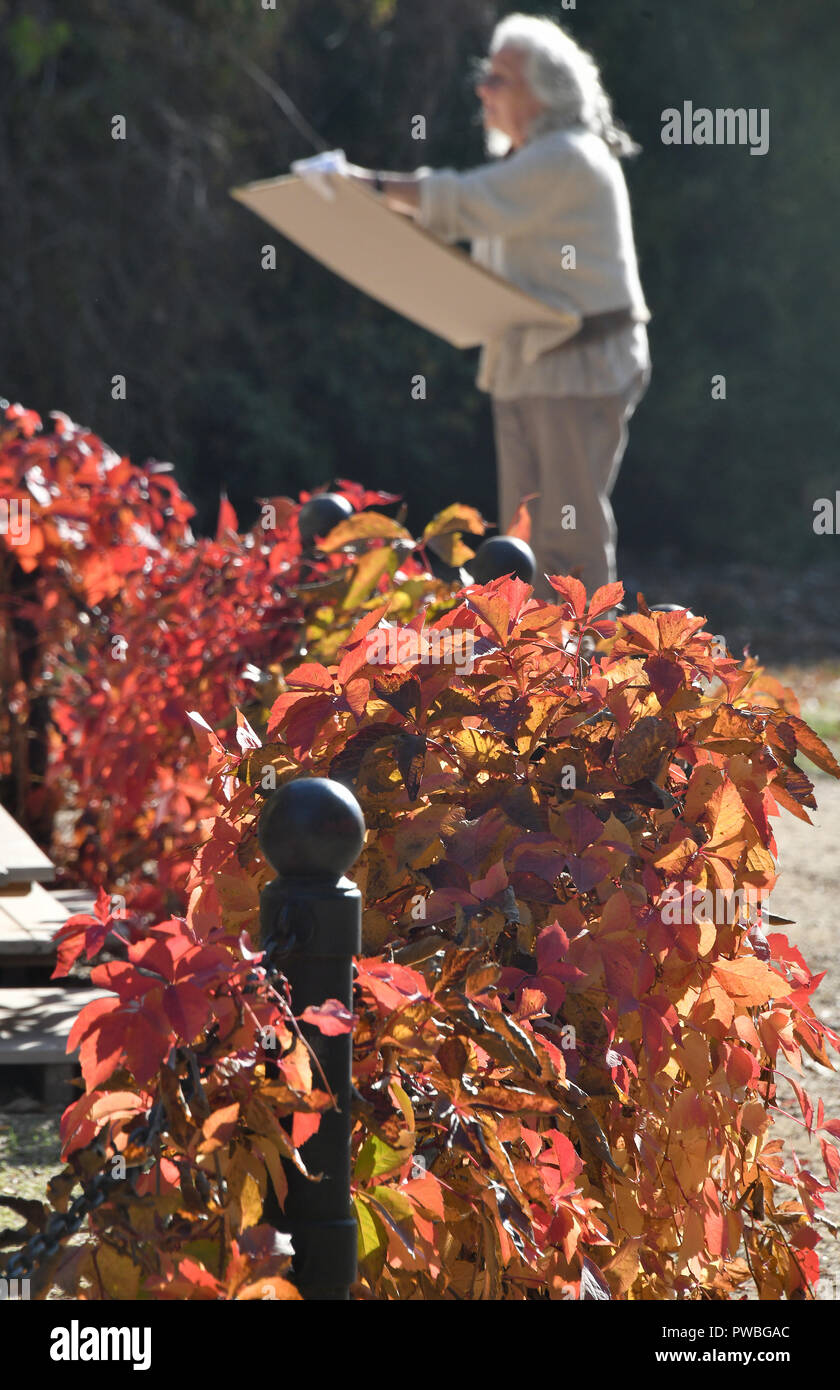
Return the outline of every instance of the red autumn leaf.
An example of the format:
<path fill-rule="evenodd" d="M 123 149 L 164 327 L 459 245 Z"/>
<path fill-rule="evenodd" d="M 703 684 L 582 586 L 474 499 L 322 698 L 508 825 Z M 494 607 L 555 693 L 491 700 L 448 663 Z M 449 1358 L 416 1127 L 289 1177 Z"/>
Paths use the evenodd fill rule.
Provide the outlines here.
<path fill-rule="evenodd" d="M 223 1296 L 223 1284 L 194 1259 L 188 1257 L 180 1260 L 176 1271 L 170 1271 L 160 1276 L 151 1277 L 146 1284 L 147 1289 L 155 1298 L 167 1300 L 192 1301 L 206 1299 L 216 1300 Z"/>
<path fill-rule="evenodd" d="M 354 1024 L 354 1016 L 338 999 L 329 999 L 319 1006 L 308 1006 L 300 1016 L 300 1021 L 315 1026 L 324 1036 L 335 1036 L 352 1032 Z"/>
<path fill-rule="evenodd" d="M 712 1179 L 707 1177 L 703 1185 L 704 1229 L 706 1242 L 710 1255 L 724 1257 L 727 1252 L 727 1234 L 726 1221 L 721 1208 L 717 1190 Z"/>
<path fill-rule="evenodd" d="M 682 668 L 678 663 L 660 655 L 652 655 L 645 661 L 644 668 L 652 688 L 658 698 L 661 709 L 665 707 L 677 692 L 684 686 L 685 676 Z"/>
<path fill-rule="evenodd" d="M 273 706 L 268 724 L 268 733 L 272 734 L 277 727 L 282 729 L 285 741 L 294 752 L 300 754 L 312 745 L 316 735 L 334 709 L 334 697 L 325 693 L 291 693 L 280 696 Z"/>
<path fill-rule="evenodd" d="M 584 619 L 586 612 L 586 590 L 581 581 L 571 576 L 554 575 L 549 577 L 549 582 L 552 586 L 570 606 L 572 616 L 580 622 Z"/>
<path fill-rule="evenodd" d="M 429 988 L 422 974 L 407 967 L 385 962 L 380 958 L 363 958 L 358 962 L 356 980 L 360 988 L 368 990 L 379 1003 L 389 1010 L 397 1009 L 408 1002 L 428 997 Z"/>
<path fill-rule="evenodd" d="M 157 1070 L 170 1048 L 170 1034 L 159 1027 L 157 1019 L 148 1017 L 138 1009 L 119 1007 L 117 1001 L 111 1001 L 115 1007 L 100 1018 L 82 1040 L 80 1046 L 80 1060 L 86 1083 L 89 1087 L 98 1086 L 107 1080 L 119 1066 L 127 1066 L 141 1086 L 148 1082 Z"/>
<path fill-rule="evenodd" d="M 840 1178 L 840 1153 L 836 1147 L 825 1140 L 820 1139 L 820 1146 L 825 1166 L 829 1184 L 833 1190 L 837 1191 Z"/>
<path fill-rule="evenodd" d="M 96 1136 L 99 1126 L 91 1118 L 91 1111 L 98 1097 L 94 1090 L 81 1096 L 63 1112 L 60 1124 L 60 1133 L 62 1144 L 62 1157 L 65 1158 L 76 1149 L 86 1147 Z"/>
<path fill-rule="evenodd" d="M 293 1115 L 292 1124 L 292 1141 L 296 1149 L 301 1148 L 308 1138 L 317 1132 L 320 1126 L 321 1116 L 318 1112 L 309 1114 L 297 1112 Z"/>
<path fill-rule="evenodd" d="M 229 532 L 238 533 L 238 519 L 235 511 L 224 492 L 220 496 L 216 535 L 217 542 L 225 540 Z"/>
<path fill-rule="evenodd" d="M 486 625 L 499 643 L 503 644 L 507 641 L 511 617 L 510 608 L 504 596 L 499 590 L 498 586 L 501 581 L 494 581 L 494 585 L 485 586 L 485 591 L 470 592 L 470 605 Z"/>
<path fill-rule="evenodd" d="M 164 1012 L 175 1033 L 180 1040 L 187 1043 L 193 1040 L 208 1021 L 210 1013 L 207 997 L 203 990 L 187 982 L 181 982 L 162 990 L 162 1004 Z"/>
<path fill-rule="evenodd" d="M 88 961 L 101 950 L 114 925 L 110 909 L 111 900 L 100 886 L 94 909 L 94 916 L 82 913 L 71 916 L 55 934 L 53 938 L 56 944 L 57 963 L 51 978 L 61 978 L 67 975 L 72 965 L 83 952 Z"/>
<path fill-rule="evenodd" d="M 322 664 L 315 662 L 309 662 L 295 667 L 286 678 L 286 685 L 291 688 L 297 688 L 311 690 L 333 691 L 335 683 L 334 679 Z"/>
<path fill-rule="evenodd" d="M 72 1054 L 79 1046 L 81 1042 L 91 1031 L 97 1027 L 97 1022 L 102 1015 L 109 1013 L 119 1007 L 119 1001 L 112 997 L 107 996 L 102 998 L 93 1000 L 81 1009 L 72 1026 L 68 1037 L 66 1051 Z"/>
<path fill-rule="evenodd" d="M 364 510 L 369 507 L 385 506 L 402 500 L 401 495 L 378 489 L 368 489 L 355 481 L 343 479 L 336 479 L 336 490 L 346 497 L 357 511 Z"/>

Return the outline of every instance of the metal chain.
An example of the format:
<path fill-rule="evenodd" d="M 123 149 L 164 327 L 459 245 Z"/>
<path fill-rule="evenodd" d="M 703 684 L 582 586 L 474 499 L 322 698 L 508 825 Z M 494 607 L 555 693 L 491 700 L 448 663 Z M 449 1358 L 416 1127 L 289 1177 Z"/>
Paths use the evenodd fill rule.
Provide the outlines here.
<path fill-rule="evenodd" d="M 6 1264 L 5 1278 L 27 1277 L 45 1260 L 55 1255 L 64 1241 L 77 1232 L 90 1213 L 102 1205 L 116 1186 L 127 1182 L 132 1187 L 145 1159 L 127 1167 L 136 1170 L 122 1178 L 113 1172 L 99 1172 L 82 1185 L 82 1193 L 74 1199 L 66 1212 L 55 1212 L 49 1217 L 44 1230 L 31 1237 L 21 1249 L 13 1254 Z M 136 1130 L 132 1136 L 136 1141 L 147 1145 L 153 1125 L 148 1123 L 139 1134 Z"/>
<path fill-rule="evenodd" d="M 110 1187 L 126 1180 L 109 1174 L 98 1174 L 88 1183 L 84 1185 L 82 1194 L 75 1199 L 66 1213 L 54 1212 L 50 1217 L 44 1230 L 36 1234 L 18 1251 L 13 1254 L 6 1266 L 6 1278 L 27 1277 L 43 1260 L 51 1257 L 57 1252 L 64 1241 L 77 1232 L 91 1211 L 101 1205 L 107 1198 Z"/>

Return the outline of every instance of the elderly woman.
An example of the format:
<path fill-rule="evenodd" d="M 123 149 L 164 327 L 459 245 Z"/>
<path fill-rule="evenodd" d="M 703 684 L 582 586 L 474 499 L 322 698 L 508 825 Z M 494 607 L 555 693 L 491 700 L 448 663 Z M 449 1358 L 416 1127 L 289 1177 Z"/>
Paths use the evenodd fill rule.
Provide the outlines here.
<path fill-rule="evenodd" d="M 500 529 L 509 524 L 522 497 L 534 493 L 532 542 L 540 575 L 577 572 L 589 589 L 615 579 L 616 524 L 609 500 L 626 446 L 628 421 L 649 383 L 650 365 L 645 324 L 650 318 L 639 281 L 628 194 L 619 160 L 638 149 L 615 123 L 594 60 L 552 21 L 513 13 L 497 25 L 476 86 L 482 105 L 489 154 L 501 157 L 468 172 L 421 169 L 412 174 L 376 173 L 350 165 L 350 174 L 376 189 L 393 209 L 413 215 L 420 225 L 447 241 L 471 241 L 473 258 L 538 298 L 579 317 L 581 328 L 569 340 L 568 330 L 524 325 L 483 348 L 477 385 L 491 394 L 497 454 Z M 553 593 L 541 577 L 536 591 L 547 597 Z"/>

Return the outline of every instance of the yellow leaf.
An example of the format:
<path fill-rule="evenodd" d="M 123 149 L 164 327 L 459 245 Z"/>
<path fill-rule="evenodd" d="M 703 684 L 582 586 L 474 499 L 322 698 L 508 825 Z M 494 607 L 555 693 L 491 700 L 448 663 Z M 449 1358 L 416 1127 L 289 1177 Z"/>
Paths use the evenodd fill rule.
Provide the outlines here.
<path fill-rule="evenodd" d="M 653 856 L 653 862 L 656 868 L 665 873 L 677 877 L 685 870 L 690 862 L 697 853 L 699 847 L 696 841 L 687 837 L 674 844 L 667 845 Z"/>
<path fill-rule="evenodd" d="M 640 1244 L 639 1238 L 631 1238 L 623 1243 L 615 1255 L 604 1267 L 604 1272 L 612 1289 L 614 1298 L 624 1298 L 634 1282 L 640 1270 L 639 1248 Z"/>
<path fill-rule="evenodd" d="M 387 1239 L 380 1219 L 375 1216 L 360 1194 L 356 1194 L 354 1201 L 354 1209 L 358 1225 L 357 1240 L 358 1260 L 362 1262 L 386 1243 Z"/>
<path fill-rule="evenodd" d="M 466 564 L 470 559 L 474 558 L 475 553 L 462 539 L 459 533 L 448 533 L 430 538 L 426 543 L 426 547 L 439 557 L 446 564 L 457 568 Z"/>
<path fill-rule="evenodd" d="M 473 770 L 480 768 L 503 773 L 512 773 L 515 765 L 515 759 L 510 749 L 501 737 L 467 728 L 450 736 L 450 741 L 460 755 L 473 765 Z"/>
<path fill-rule="evenodd" d="M 697 948 L 697 952 L 700 957 L 705 957 L 711 952 L 715 945 L 717 940 L 717 928 L 713 922 L 705 921 L 699 922 L 699 939 Z"/>
<path fill-rule="evenodd" d="M 332 553 L 356 541 L 372 539 L 412 539 L 409 532 L 392 519 L 374 511 L 366 511 L 357 513 L 332 529 L 320 548 L 324 553 Z"/>
<path fill-rule="evenodd" d="M 390 936 L 394 935 L 395 927 L 393 920 L 377 909 L 366 908 L 363 917 L 363 930 L 362 941 L 364 953 L 368 955 L 375 955 L 380 953 Z"/>
<path fill-rule="evenodd" d="M 360 556 L 353 570 L 353 578 L 341 605 L 346 610 L 353 609 L 369 598 L 382 575 L 386 573 L 393 575 L 398 567 L 398 556 L 391 546 L 383 546 Z"/>
<path fill-rule="evenodd" d="M 408 1096 L 402 1086 L 396 1081 L 392 1080 L 389 1089 L 391 1095 L 396 1102 L 405 1120 L 409 1132 L 413 1133 L 415 1129 L 415 1120 L 414 1111 Z"/>
<path fill-rule="evenodd" d="M 690 1206 L 685 1209 L 685 1216 L 680 1253 L 686 1265 L 704 1249 L 705 1237 L 703 1219 L 699 1212 Z"/>
<path fill-rule="evenodd" d="M 251 1173 L 245 1173 L 239 1197 L 241 1216 L 241 1228 L 246 1229 L 259 1223 L 262 1216 L 263 1206 L 263 1198 L 256 1180 Z"/>
<path fill-rule="evenodd" d="M 692 1131 L 687 1134 L 677 1136 L 668 1151 L 682 1191 L 688 1193 L 699 1191 L 707 1175 L 710 1156 L 707 1135 Z"/>
<path fill-rule="evenodd" d="M 355 1177 L 362 1182 L 390 1173 L 401 1167 L 409 1156 L 414 1143 L 409 1148 L 395 1149 L 374 1134 L 369 1134 L 359 1151 L 355 1166 Z"/>
<path fill-rule="evenodd" d="M 423 542 L 433 537 L 464 531 L 478 535 L 484 535 L 487 525 L 480 513 L 473 507 L 456 502 L 439 513 L 426 525 L 423 535 Z"/>
<path fill-rule="evenodd" d="M 141 1270 L 140 1266 L 135 1264 L 129 1256 L 122 1254 L 109 1245 L 103 1243 L 98 1246 L 96 1257 L 96 1265 L 104 1287 L 106 1295 L 110 1300 L 137 1300 Z"/>

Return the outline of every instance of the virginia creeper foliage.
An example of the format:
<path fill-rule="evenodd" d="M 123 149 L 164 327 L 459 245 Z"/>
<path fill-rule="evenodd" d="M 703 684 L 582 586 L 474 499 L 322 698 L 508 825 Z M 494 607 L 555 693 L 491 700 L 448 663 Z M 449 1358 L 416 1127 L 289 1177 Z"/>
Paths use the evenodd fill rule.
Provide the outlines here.
<path fill-rule="evenodd" d="M 143 892 L 114 917 L 104 890 L 93 915 L 74 918 L 59 932 L 57 978 L 84 963 L 107 996 L 83 1009 L 73 1029 L 85 1087 L 62 1118 L 65 1170 L 51 1183 L 50 1202 L 64 1210 L 80 1181 L 123 1164 L 126 1178 L 91 1216 L 87 1243 L 56 1255 L 43 1275 L 82 1298 L 296 1298 L 287 1252 L 263 1219 L 269 1182 L 283 1202 L 286 1163 L 306 1167 L 307 1145 L 330 1101 L 300 1026 L 355 1033 L 354 1205 L 359 1225 L 358 1299 L 578 1299 L 597 1285 L 623 1299 L 805 1297 L 818 1276 L 819 1213 L 840 1175 L 840 1124 L 777 1070 L 782 1058 L 801 1076 L 803 1054 L 827 1066 L 840 1040 L 812 1011 L 816 979 L 794 944 L 748 904 L 775 883 L 774 817 L 783 809 L 806 820 L 816 801 L 799 757 L 840 776 L 833 754 L 799 717 L 795 698 L 754 664 L 719 651 L 702 618 L 640 609 L 613 620 L 620 584 L 587 595 L 577 579 L 555 576 L 556 603 L 541 603 L 515 578 L 461 589 L 428 574 L 428 551 L 457 566 L 484 522 L 467 508 L 448 508 L 416 545 L 398 522 L 366 507 L 389 500 L 347 488 L 357 512 L 302 558 L 289 503 L 270 545 L 238 534 L 223 506 L 218 538 L 198 545 L 181 535 L 125 571 L 102 632 L 120 622 L 137 657 L 113 676 L 94 640 L 63 687 L 56 716 L 64 763 L 87 789 L 106 767 L 107 807 L 124 805 L 109 840 L 83 860 L 110 892 L 121 872 L 138 884 L 171 854 L 166 918 L 146 926 Z M 351 786 L 365 813 L 368 837 L 354 873 L 366 905 L 353 1018 L 333 1000 L 297 1019 L 293 1000 L 256 945 L 259 892 L 271 877 L 256 838 L 265 790 L 304 775 L 331 776 Z M 794 1107 L 821 1147 L 821 1174 L 785 1157 L 772 1119 Z M 425 659 L 436 634 L 469 632 L 474 656 L 470 672 Z M 371 635 L 388 630 L 411 634 L 403 661 L 372 660 Z M 243 700 L 236 653 L 260 668 Z M 665 909 L 695 889 L 705 905 L 680 916 Z M 580 655 L 587 631 L 601 639 L 592 663 Z M 27 1234 L 48 1220 L 45 1206 L 27 1212 Z M 156 725 L 168 699 L 173 734 Z M 72 681 L 98 711 L 89 720 Z"/>

